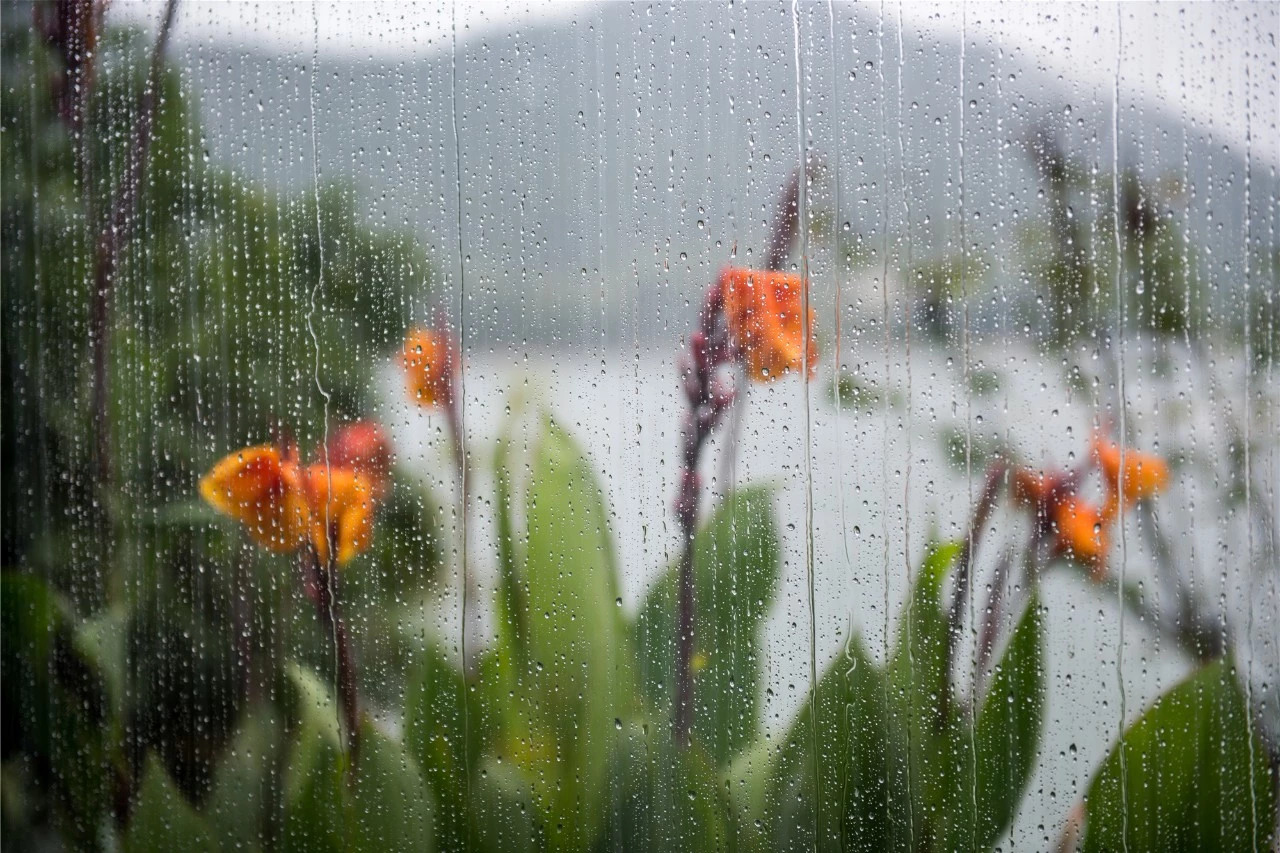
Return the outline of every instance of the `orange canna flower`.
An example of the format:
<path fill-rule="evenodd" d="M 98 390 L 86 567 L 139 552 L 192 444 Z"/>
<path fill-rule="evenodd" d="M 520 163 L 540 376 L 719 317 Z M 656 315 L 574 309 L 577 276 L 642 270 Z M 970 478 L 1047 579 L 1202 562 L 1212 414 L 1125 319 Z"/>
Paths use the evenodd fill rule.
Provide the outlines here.
<path fill-rule="evenodd" d="M 310 509 L 301 488 L 302 481 L 295 453 L 269 445 L 260 445 L 239 450 L 223 458 L 200 480 L 199 491 L 204 500 L 216 509 L 244 524 L 254 541 L 270 550 L 284 552 L 293 550 L 301 544 L 309 523 Z"/>
<path fill-rule="evenodd" d="M 332 545 L 338 565 L 344 565 L 368 547 L 371 540 L 374 503 L 373 486 L 367 478 L 350 469 L 342 469 L 318 463 L 308 467 L 305 472 L 306 493 L 311 510 L 310 537 L 321 563 L 328 563 Z"/>
<path fill-rule="evenodd" d="M 1096 578 L 1103 569 L 1108 543 L 1105 516 L 1096 506 L 1073 495 L 1065 498 L 1056 504 L 1053 511 L 1053 518 L 1058 538 L 1057 547 L 1059 551 L 1073 557 L 1091 568 L 1091 572 Z"/>
<path fill-rule="evenodd" d="M 377 489 L 369 476 L 350 466 L 316 463 L 304 469 L 298 464 L 296 450 L 263 445 L 242 449 L 220 460 L 199 483 L 200 494 L 212 507 L 244 524 L 257 544 L 277 552 L 295 551 L 309 541 L 321 562 L 327 564 L 332 553 L 337 565 L 345 565 L 370 545 Z"/>
<path fill-rule="evenodd" d="M 391 445 L 383 429 L 372 421 L 361 420 L 344 426 L 335 431 L 328 441 L 326 461 L 334 469 L 349 469 L 366 478 L 372 487 L 375 498 L 380 498 L 385 492 L 392 461 Z"/>
<path fill-rule="evenodd" d="M 805 283 L 798 274 L 728 267 L 720 276 L 726 320 L 730 334 L 745 356 L 749 376 L 756 381 L 771 381 L 789 371 L 801 371 L 807 359 L 809 379 L 816 373 L 817 351 L 813 330 L 815 313 L 811 308 L 804 318 Z"/>
<path fill-rule="evenodd" d="M 1134 505 L 1138 500 L 1153 496 L 1167 487 L 1169 479 L 1169 471 L 1167 463 L 1157 455 L 1121 447 L 1096 435 L 1093 440 L 1094 450 L 1107 491 L 1107 496 L 1103 511 L 1104 518 L 1110 519 Z"/>
<path fill-rule="evenodd" d="M 447 333 L 426 329 L 413 329 L 407 334 L 403 349 L 403 363 L 406 373 L 407 388 L 411 398 L 421 406 L 427 407 L 447 403 L 453 392 L 453 377 L 460 365 L 460 357 L 455 343 Z"/>

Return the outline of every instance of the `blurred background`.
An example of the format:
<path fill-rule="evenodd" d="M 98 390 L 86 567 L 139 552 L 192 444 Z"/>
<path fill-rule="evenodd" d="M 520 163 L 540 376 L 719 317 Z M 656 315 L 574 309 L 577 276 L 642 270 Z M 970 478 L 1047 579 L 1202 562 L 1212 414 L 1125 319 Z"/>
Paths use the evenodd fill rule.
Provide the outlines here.
<path fill-rule="evenodd" d="M 59 67 L 26 2 L 3 5 L 4 303 L 4 568 L 40 578 L 63 597 L 79 654 L 107 674 L 132 750 L 157 749 L 180 787 L 199 795 L 245 708 L 286 681 L 246 647 L 325 666 L 330 651 L 278 558 L 255 552 L 196 499 L 195 480 L 224 454 L 288 430 L 306 452 L 346 419 L 374 418 L 389 431 L 401 473 L 370 552 L 344 576 L 367 694 L 393 730 L 402 672 L 427 643 L 464 666 L 502 632 L 492 600 L 500 584 L 496 442 L 521 406 L 545 405 L 584 448 L 603 487 L 626 611 L 633 614 L 682 547 L 673 515 L 683 401 L 679 363 L 705 290 L 725 265 L 762 266 L 785 185 L 806 173 L 790 267 L 808 273 L 821 357 L 815 379 L 753 386 L 704 459 L 704 507 L 751 483 L 774 486 L 782 582 L 763 624 L 760 731 L 780 736 L 807 698 L 811 680 L 858 634 L 880 658 L 929 542 L 963 537 L 988 466 L 997 458 L 1047 470 L 1079 465 L 1096 430 L 1165 457 L 1174 472 L 1167 492 L 1116 531 L 1111 585 L 1081 583 L 1079 571 L 1052 565 L 1041 578 L 1047 641 L 1045 730 L 1031 784 L 1006 838 L 1013 849 L 1048 849 L 1120 730 L 1199 660 L 1173 637 L 1189 623 L 1230 645 L 1268 737 L 1280 738 L 1279 380 L 1273 363 L 1280 340 L 1279 10 L 1275 4 L 1030 4 L 180 3 L 165 54 L 150 158 L 112 294 L 109 425 L 105 438 L 91 406 L 92 266 L 83 197 L 130 176 L 131 133 L 165 3 L 112 2 L 99 35 L 94 174 L 82 175 L 59 98 Z M 454 331 L 462 352 L 461 421 L 472 469 L 460 501 L 448 421 L 404 397 L 399 351 L 406 327 L 440 322 Z M 41 839 L 40 804 L 6 754 L 4 798 L 9 839 Z M 61 722 L 30 696 L 5 708 L 6 741 Z M 40 673 L 6 669 L 10 683 L 47 691 Z M 1122 605 L 1124 584 L 1142 596 L 1144 618 Z M 988 585 L 999 553 L 977 569 Z"/>

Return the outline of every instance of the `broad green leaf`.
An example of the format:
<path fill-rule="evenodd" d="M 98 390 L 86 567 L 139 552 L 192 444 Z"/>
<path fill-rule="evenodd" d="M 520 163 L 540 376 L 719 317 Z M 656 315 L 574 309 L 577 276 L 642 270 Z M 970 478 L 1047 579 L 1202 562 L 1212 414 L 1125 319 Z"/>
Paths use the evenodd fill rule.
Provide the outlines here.
<path fill-rule="evenodd" d="M 976 757 L 974 795 L 978 813 L 964 825 L 973 832 L 969 838 L 953 836 L 953 845 L 971 846 L 975 849 L 989 849 L 1008 828 L 1015 815 L 1036 762 L 1042 727 L 1045 699 L 1044 627 L 1038 597 L 1033 595 L 1011 636 L 1005 651 L 996 667 L 973 728 L 973 747 Z"/>
<path fill-rule="evenodd" d="M 474 768 L 479 766 L 486 741 L 486 712 L 478 696 L 467 683 L 461 671 L 447 660 L 438 648 L 429 644 L 422 653 L 405 701 L 405 732 L 406 742 L 438 804 L 438 837 L 441 848 L 458 849 L 465 847 L 474 834 L 472 827 L 474 815 L 469 796 L 474 782 Z"/>
<path fill-rule="evenodd" d="M 103 679 L 79 650 L 62 600 L 41 579 L 29 574 L 5 571 L 0 577 L 0 709 L 4 716 L 5 752 L 20 750 L 52 768 L 58 829 L 77 846 L 95 846 L 99 828 L 110 803 L 117 756 L 107 737 L 120 726 L 110 715 L 110 703 Z"/>
<path fill-rule="evenodd" d="M 179 791 L 156 758 L 150 755 L 147 760 L 138 799 L 123 841 L 125 853 L 166 853 L 177 850 L 213 852 L 219 850 L 208 825 Z"/>
<path fill-rule="evenodd" d="M 292 851 L 341 851 L 348 846 L 345 785 L 345 760 L 335 736 L 322 728 L 317 715 L 312 715 L 304 720 L 292 747 L 286 772 L 284 818 L 282 849 Z"/>
<path fill-rule="evenodd" d="M 694 736 L 720 766 L 725 766 L 757 736 L 760 697 L 761 632 L 779 583 L 781 560 L 779 538 L 774 521 L 771 490 L 760 487 L 742 488 L 726 498 L 695 537 L 695 630 L 694 685 L 696 706 Z M 634 630 L 639 666 L 638 678 L 649 703 L 666 714 L 673 707 L 674 667 L 678 605 L 678 559 L 654 585 L 637 614 Z"/>
<path fill-rule="evenodd" d="M 889 666 L 890 685 L 895 694 L 901 696 L 915 713 L 935 716 L 942 706 L 941 700 L 946 680 L 944 669 L 948 637 L 947 620 L 940 603 L 942 585 L 960 549 L 959 542 L 930 546 L 915 583 L 897 631 L 895 643 Z"/>
<path fill-rule="evenodd" d="M 345 849 L 367 853 L 385 853 L 389 851 L 433 849 L 432 811 L 424 782 L 416 764 L 400 743 L 367 722 L 361 728 L 358 756 L 356 760 L 354 779 L 343 791 L 351 803 L 346 811 L 351 823 Z"/>
<path fill-rule="evenodd" d="M 602 813 L 601 789 L 616 734 L 615 721 L 628 715 L 630 699 L 628 671 L 631 655 L 627 653 L 613 549 L 602 492 L 591 466 L 569 434 L 547 418 L 535 454 L 525 501 L 527 532 L 524 565 L 514 567 L 524 595 L 524 612 L 513 615 L 522 628 L 528 658 L 520 694 L 543 736 L 552 740 L 533 745 L 530 754 L 550 753 L 545 772 L 558 779 L 552 811 L 565 830 L 551 839 L 552 845 L 581 849 L 592 838 Z"/>
<path fill-rule="evenodd" d="M 779 748 L 765 793 L 767 850 L 886 850 L 892 837 L 889 811 L 892 799 L 900 795 L 893 784 L 895 743 L 891 742 L 884 674 L 871 660 L 858 639 L 826 669 L 811 702 L 806 702 Z"/>
<path fill-rule="evenodd" d="M 473 795 L 477 815 L 484 818 L 476 821 L 477 844 L 472 849 L 493 853 L 525 853 L 545 849 L 544 827 L 539 820 L 532 783 L 527 775 L 510 761 L 490 760 L 485 762 L 476 780 Z"/>
<path fill-rule="evenodd" d="M 275 820 L 283 804 L 282 781 L 275 767 L 280 753 L 287 745 L 283 726 L 272 705 L 261 703 L 250 708 L 242 718 L 241 727 L 222 756 L 214 778 L 213 790 L 203 812 L 222 850 L 252 851 L 263 846 L 268 820 Z"/>
<path fill-rule="evenodd" d="M 1274 788 L 1262 743 L 1252 730 L 1246 698 L 1231 664 L 1221 660 L 1204 666 L 1158 699 L 1122 736 L 1092 780 L 1088 793 L 1084 851 L 1132 850 L 1137 851 L 1267 850 L 1274 841 L 1275 809 Z"/>
<path fill-rule="evenodd" d="M 908 599 L 888 664 L 888 702 L 889 734 L 896 758 L 907 762 L 891 771 L 890 784 L 901 786 L 890 795 L 890 827 L 900 841 L 913 847 L 934 842 L 943 833 L 956 830 L 955 821 L 965 817 L 965 799 L 972 803 L 972 753 L 968 737 L 955 713 L 943 713 L 953 709 L 946 670 L 948 624 L 940 602 L 942 585 L 961 547 L 956 543 L 930 546 Z"/>
<path fill-rule="evenodd" d="M 706 755 L 696 746 L 689 749 L 676 748 L 664 720 L 662 724 L 628 725 L 610 762 L 610 780 L 603 832 L 593 848 L 600 853 L 617 850 L 640 851 L 711 851 L 724 849 L 728 843 L 728 825 L 725 804 L 719 792 L 713 768 Z"/>

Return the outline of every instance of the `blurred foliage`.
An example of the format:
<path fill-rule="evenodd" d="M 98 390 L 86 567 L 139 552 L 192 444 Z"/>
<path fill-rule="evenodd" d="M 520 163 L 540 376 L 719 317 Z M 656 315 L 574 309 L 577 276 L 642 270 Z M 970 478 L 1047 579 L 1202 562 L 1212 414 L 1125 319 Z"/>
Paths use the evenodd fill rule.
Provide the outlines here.
<path fill-rule="evenodd" d="M 231 448 L 292 434 L 305 448 L 318 444 L 327 426 L 372 412 L 375 372 L 397 347 L 410 311 L 436 276 L 414 240 L 364 225 L 351 191 L 332 185 L 294 195 L 254 185 L 208 162 L 195 106 L 174 69 L 164 71 L 134 238 L 124 245 L 112 295 L 108 370 L 111 483 L 94 477 L 90 297 L 96 235 L 108 218 L 129 146 L 151 42 L 142 32 L 108 28 L 99 38 L 99 68 L 88 104 L 86 170 L 55 100 L 59 57 L 31 28 L 31 6 L 6 7 L 0 49 L 6 86 L 0 96 L 0 150 L 5 172 L 0 198 L 3 335 L 2 424 L 5 681 L 5 780 L 23 789 L 21 811 L 6 810 L 5 838 L 37 838 L 40 825 L 53 825 L 73 846 L 94 847 L 109 819 L 181 828 L 187 816 L 173 798 L 204 805 L 251 698 L 274 689 L 286 651 L 322 663 L 328 645 L 305 619 L 297 637 L 280 630 L 284 614 L 298 608 L 289 559 L 259 553 L 194 500 L 196 476 Z M 431 495 L 402 477 L 386 509 L 379 547 L 350 573 L 361 598 L 390 601 L 422 586 L 441 558 Z"/>

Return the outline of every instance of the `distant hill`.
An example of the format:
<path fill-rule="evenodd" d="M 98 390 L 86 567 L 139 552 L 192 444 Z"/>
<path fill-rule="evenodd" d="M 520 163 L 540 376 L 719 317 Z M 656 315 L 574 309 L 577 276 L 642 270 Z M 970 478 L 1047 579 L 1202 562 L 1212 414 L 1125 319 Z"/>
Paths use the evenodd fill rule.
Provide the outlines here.
<path fill-rule="evenodd" d="M 686 327 L 699 291 L 736 248 L 740 261 L 760 255 L 779 189 L 798 161 L 795 38 L 788 6 L 698 4 L 675 7 L 607 5 L 569 22 L 480 37 L 449 52 L 399 59 L 321 59 L 311 89 L 310 57 L 201 45 L 181 55 L 208 121 L 210 155 L 250 178 L 291 185 L 312 181 L 312 107 L 321 180 L 348 184 L 373 222 L 408 228 L 427 243 L 445 276 L 441 298 L 456 308 L 460 242 L 469 339 L 518 343 L 668 340 Z M 827 175 L 810 200 L 818 225 L 847 223 L 848 240 L 861 237 L 866 268 L 878 275 L 887 232 L 890 271 L 958 250 L 962 188 L 968 242 L 975 253 L 1012 256 L 1020 224 L 1043 217 L 1042 183 L 1024 145 L 1037 129 L 1048 127 L 1082 166 L 1099 170 L 1098 198 L 1109 198 L 1112 157 L 1110 90 L 1068 83 L 1037 68 L 1034 58 L 974 41 L 965 52 L 963 184 L 959 151 L 961 115 L 959 44 L 908 30 L 900 39 L 892 19 L 880 22 L 873 8 L 840 4 L 832 44 L 823 7 L 814 5 L 803 22 L 800 84 L 809 149 L 824 154 Z M 1120 163 L 1152 182 L 1171 173 L 1184 183 L 1192 237 L 1220 259 L 1240 257 L 1244 218 L 1243 159 L 1159 110 L 1128 108 L 1120 114 Z M 1252 192 L 1254 217 L 1274 216 L 1275 176 L 1255 167 Z M 835 298 L 828 240 L 813 254 L 815 283 L 826 305 Z M 985 282 L 1019 288 L 1017 269 L 1005 269 Z M 843 293 L 845 303 L 873 297 L 866 280 Z M 1220 266 L 1219 299 L 1232 299 L 1233 281 Z"/>

